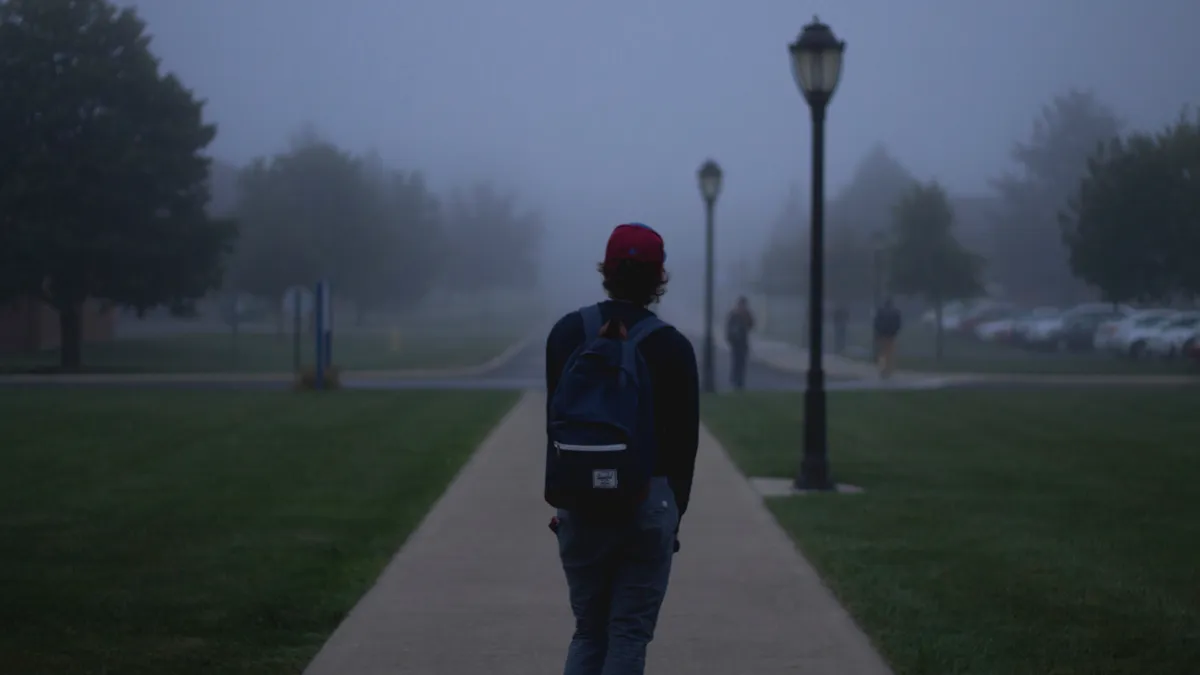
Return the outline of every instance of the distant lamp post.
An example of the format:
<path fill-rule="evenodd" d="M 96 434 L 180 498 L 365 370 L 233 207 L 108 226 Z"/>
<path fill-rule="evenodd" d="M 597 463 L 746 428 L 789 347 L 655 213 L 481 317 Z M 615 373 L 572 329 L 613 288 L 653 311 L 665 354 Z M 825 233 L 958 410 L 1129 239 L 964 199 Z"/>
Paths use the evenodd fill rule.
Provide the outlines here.
<path fill-rule="evenodd" d="M 705 280 L 705 305 L 704 312 L 705 324 L 702 381 L 703 391 L 710 393 L 715 392 L 713 327 L 714 319 L 714 207 L 721 190 L 723 177 L 722 170 L 716 162 L 709 158 L 700 168 L 698 172 L 699 187 L 706 206 L 706 257 Z"/>
<path fill-rule="evenodd" d="M 873 257 L 872 264 L 873 279 L 872 280 L 873 306 L 876 310 L 881 306 L 884 296 L 883 264 L 884 252 L 887 242 L 886 234 L 881 230 L 876 230 L 872 235 L 872 253 Z"/>
<path fill-rule="evenodd" d="M 837 39 L 830 28 L 815 17 L 811 23 L 805 26 L 796 41 L 789 45 L 792 74 L 810 108 L 812 121 L 811 224 L 809 302 L 809 364 L 804 406 L 805 410 L 803 460 L 795 485 L 800 490 L 830 490 L 836 487 L 830 477 L 827 446 L 827 407 L 823 366 L 824 198 L 824 138 L 826 109 L 840 80 L 845 43 Z"/>

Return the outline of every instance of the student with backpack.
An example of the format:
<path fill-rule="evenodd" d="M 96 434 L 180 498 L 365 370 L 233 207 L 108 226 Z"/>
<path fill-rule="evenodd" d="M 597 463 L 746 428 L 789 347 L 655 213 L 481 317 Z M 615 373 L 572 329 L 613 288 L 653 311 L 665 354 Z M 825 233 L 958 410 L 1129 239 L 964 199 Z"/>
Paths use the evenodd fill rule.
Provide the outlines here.
<path fill-rule="evenodd" d="M 634 222 L 613 229 L 600 270 L 609 300 L 565 315 L 552 329 L 546 341 L 547 431 L 545 500 L 558 510 L 552 521 L 576 622 L 563 675 L 642 675 L 648 645 L 652 639 L 678 544 L 679 523 L 689 504 L 698 441 L 699 393 L 696 359 L 691 342 L 648 309 L 666 292 L 665 252 L 662 238 L 651 228 Z"/>

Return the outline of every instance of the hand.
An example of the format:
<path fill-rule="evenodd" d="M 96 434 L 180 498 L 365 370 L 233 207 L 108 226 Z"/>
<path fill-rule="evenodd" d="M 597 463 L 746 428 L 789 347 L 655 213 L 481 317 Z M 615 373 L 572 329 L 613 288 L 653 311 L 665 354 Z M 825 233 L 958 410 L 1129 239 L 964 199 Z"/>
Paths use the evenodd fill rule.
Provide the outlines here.
<path fill-rule="evenodd" d="M 673 553 L 675 553 L 679 552 L 680 548 L 680 543 L 677 537 L 676 537 L 674 541 L 673 548 Z"/>

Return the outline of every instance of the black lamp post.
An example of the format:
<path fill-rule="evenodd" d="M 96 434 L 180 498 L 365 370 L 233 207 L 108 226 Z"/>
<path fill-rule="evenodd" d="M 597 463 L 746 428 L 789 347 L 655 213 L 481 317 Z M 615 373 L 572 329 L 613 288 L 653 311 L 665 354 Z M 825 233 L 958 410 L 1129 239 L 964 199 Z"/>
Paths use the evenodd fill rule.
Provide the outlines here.
<path fill-rule="evenodd" d="M 883 261 L 884 251 L 886 244 L 886 236 L 883 231 L 877 230 L 872 235 L 872 250 L 873 258 L 872 263 L 873 275 L 872 286 L 873 300 L 873 308 L 878 309 L 882 304 L 884 294 L 883 271 Z"/>
<path fill-rule="evenodd" d="M 698 172 L 699 187 L 706 206 L 706 255 L 704 320 L 705 324 L 703 355 L 702 388 L 708 394 L 715 391 L 713 325 L 714 319 L 714 207 L 722 186 L 723 172 L 716 162 L 709 158 L 700 168 Z"/>
<path fill-rule="evenodd" d="M 804 445 L 800 472 L 794 484 L 798 490 L 830 490 L 836 487 L 830 477 L 827 449 L 827 415 L 825 379 L 823 368 L 824 196 L 824 130 L 826 109 L 840 78 L 845 43 L 837 39 L 829 27 L 814 17 L 813 22 L 805 26 L 796 41 L 789 46 L 793 76 L 811 111 L 812 123 L 812 175 L 809 304 L 809 363 L 805 398 Z"/>

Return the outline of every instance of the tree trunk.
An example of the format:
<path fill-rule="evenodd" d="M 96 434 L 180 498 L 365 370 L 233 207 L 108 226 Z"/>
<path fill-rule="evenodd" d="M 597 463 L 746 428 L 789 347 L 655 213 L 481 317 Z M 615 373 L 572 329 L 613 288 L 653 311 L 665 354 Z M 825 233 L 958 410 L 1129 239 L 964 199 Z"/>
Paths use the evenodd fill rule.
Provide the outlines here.
<path fill-rule="evenodd" d="M 68 302 L 58 309 L 59 315 L 60 345 L 60 369 L 65 372 L 78 372 L 81 366 L 82 324 L 82 303 Z"/>
<path fill-rule="evenodd" d="M 935 360 L 940 362 L 943 357 L 944 332 L 943 321 L 943 305 L 940 300 L 935 302 L 934 312 L 935 310 Z"/>

